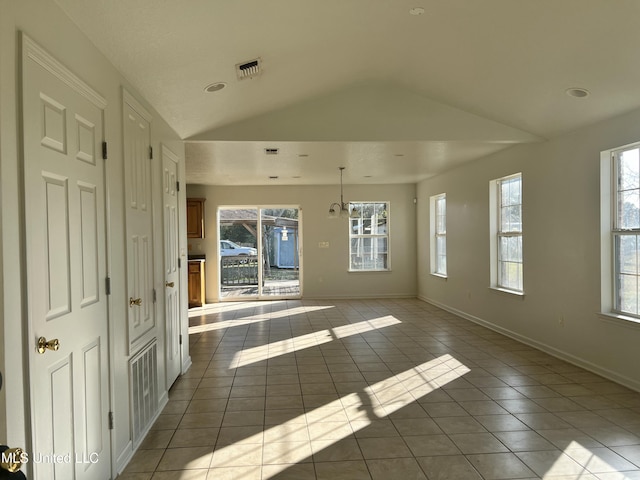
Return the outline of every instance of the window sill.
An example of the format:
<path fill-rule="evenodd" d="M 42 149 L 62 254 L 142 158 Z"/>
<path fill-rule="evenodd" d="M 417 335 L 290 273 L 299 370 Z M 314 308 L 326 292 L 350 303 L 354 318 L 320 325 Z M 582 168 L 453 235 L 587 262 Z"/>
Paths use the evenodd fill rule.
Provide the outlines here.
<path fill-rule="evenodd" d="M 598 315 L 600 318 L 602 320 L 615 325 L 622 326 L 635 329 L 640 327 L 640 319 L 611 312 L 599 312 Z"/>
<path fill-rule="evenodd" d="M 434 277 L 442 279 L 446 281 L 448 277 L 447 275 L 436 273 L 432 272 L 430 275 Z"/>
<path fill-rule="evenodd" d="M 378 269 L 376 270 L 372 269 L 370 270 L 348 270 L 348 273 L 383 273 L 392 272 L 392 270 L 390 269 Z"/>
<path fill-rule="evenodd" d="M 520 291 L 511 290 L 502 288 L 494 287 L 489 287 L 490 291 L 497 294 L 506 296 L 514 298 L 524 299 L 525 295 L 525 293 Z"/>

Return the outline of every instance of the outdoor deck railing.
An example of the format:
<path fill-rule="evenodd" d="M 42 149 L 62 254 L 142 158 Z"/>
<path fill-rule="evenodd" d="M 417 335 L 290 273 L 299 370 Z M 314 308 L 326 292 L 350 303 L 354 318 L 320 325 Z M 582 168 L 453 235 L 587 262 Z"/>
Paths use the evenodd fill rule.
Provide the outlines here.
<path fill-rule="evenodd" d="M 220 261 L 221 273 L 221 283 L 223 286 L 238 285 L 258 285 L 258 256 L 239 255 L 241 256 L 222 256 Z"/>

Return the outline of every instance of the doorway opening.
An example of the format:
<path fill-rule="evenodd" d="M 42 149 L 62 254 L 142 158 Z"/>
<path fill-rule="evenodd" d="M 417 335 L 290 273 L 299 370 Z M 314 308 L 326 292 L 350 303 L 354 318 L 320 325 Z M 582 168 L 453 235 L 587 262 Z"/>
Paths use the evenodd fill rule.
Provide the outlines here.
<path fill-rule="evenodd" d="M 224 301 L 254 299 L 292 299 L 301 298 L 302 293 L 301 270 L 301 254 L 300 250 L 302 227 L 300 206 L 284 206 L 248 206 L 238 207 L 222 206 L 218 210 L 219 247 L 218 245 L 220 299 Z"/>

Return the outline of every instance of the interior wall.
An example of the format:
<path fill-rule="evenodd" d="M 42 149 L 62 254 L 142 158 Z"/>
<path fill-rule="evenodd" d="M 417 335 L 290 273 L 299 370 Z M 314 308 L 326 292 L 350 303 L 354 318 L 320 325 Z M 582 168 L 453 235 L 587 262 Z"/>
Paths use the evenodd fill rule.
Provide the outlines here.
<path fill-rule="evenodd" d="M 415 242 L 416 237 L 415 220 L 415 185 L 345 185 L 344 190 L 347 201 L 390 201 L 390 258 L 391 272 L 348 272 L 348 219 L 328 219 L 329 205 L 339 199 L 339 186 L 300 186 L 234 187 L 187 185 L 187 197 L 205 197 L 205 239 L 190 239 L 191 253 L 206 253 L 206 294 L 207 304 L 219 301 L 219 278 L 217 256 L 217 210 L 219 206 L 267 205 L 299 205 L 302 213 L 302 254 L 303 298 L 410 297 L 417 295 L 416 280 Z M 329 242 L 329 248 L 319 248 L 319 242 Z"/>
<path fill-rule="evenodd" d="M 24 360 L 31 346 L 31 339 L 26 338 L 27 324 L 26 276 L 24 242 L 24 196 L 21 159 L 20 104 L 20 45 L 19 32 L 24 32 L 108 100 L 104 121 L 105 138 L 108 142 L 108 159 L 106 163 L 108 206 L 108 230 L 107 263 L 112 288 L 109 300 L 109 313 L 111 324 L 111 347 L 115 361 L 111 368 L 112 409 L 114 416 L 113 444 L 114 470 L 121 470 L 132 454 L 129 412 L 128 375 L 127 304 L 124 204 L 124 176 L 122 131 L 122 90 L 123 86 L 152 112 L 151 141 L 156 157 L 153 166 L 155 202 L 154 206 L 155 268 L 154 281 L 159 294 L 156 309 L 159 322 L 164 319 L 162 255 L 162 198 L 159 194 L 161 173 L 160 144 L 164 143 L 181 159 L 180 174 L 184 179 L 184 145 L 154 109 L 135 94 L 135 90 L 73 24 L 52 0 L 26 0 L 22 1 L 0 0 L 0 125 L 0 167 L 2 174 L 0 182 L 1 204 L 13 206 L 2 210 L 2 288 L 4 328 L 3 351 L 4 361 L 12 367 L 5 377 L 5 388 L 12 393 L 6 397 L 7 436 L 1 439 L 10 445 L 29 448 L 28 366 Z M 163 355 L 165 346 L 161 342 L 158 354 Z M 159 324 L 159 337 L 162 342 L 163 330 Z M 186 268 L 183 283 L 186 297 Z M 181 192 L 181 202 L 184 206 L 185 193 Z M 164 370 L 163 356 L 158 362 Z M 186 252 L 186 239 L 181 246 Z M 184 350 L 188 359 L 188 344 Z M 184 313 L 186 329 L 186 300 Z M 165 378 L 162 370 L 159 378 Z"/>
<path fill-rule="evenodd" d="M 600 245 L 600 152 L 640 140 L 640 110 L 539 144 L 515 147 L 419 183 L 418 188 L 418 261 L 419 297 L 516 337 L 640 391 L 640 371 L 637 367 L 637 353 L 640 342 L 640 324 L 611 322 L 599 317 L 601 285 Z M 501 293 L 489 288 L 489 180 L 522 171 L 523 185 L 523 225 L 524 297 Z M 443 279 L 430 274 L 429 255 L 429 197 L 441 193 L 447 194 L 447 247 L 448 279 Z"/>

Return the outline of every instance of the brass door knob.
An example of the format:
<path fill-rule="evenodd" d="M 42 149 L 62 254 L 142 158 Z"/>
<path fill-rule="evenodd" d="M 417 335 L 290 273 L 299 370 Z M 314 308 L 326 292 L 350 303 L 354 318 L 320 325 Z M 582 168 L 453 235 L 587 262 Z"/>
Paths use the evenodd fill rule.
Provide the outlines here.
<path fill-rule="evenodd" d="M 19 448 L 12 448 L 6 450 L 2 452 L 2 460 L 0 463 L 0 468 L 7 471 L 11 473 L 15 473 L 21 468 L 22 464 L 22 458 L 24 454 L 23 449 Z"/>
<path fill-rule="evenodd" d="M 174 286 L 174 282 L 165 282 L 165 286 L 168 287 L 173 288 Z"/>
<path fill-rule="evenodd" d="M 45 354 L 46 350 L 57 351 L 59 348 L 59 339 L 54 339 L 47 341 L 45 337 L 41 337 L 38 339 L 37 350 L 39 354 Z"/>
<path fill-rule="evenodd" d="M 129 302 L 129 306 L 132 307 L 135 305 L 136 306 L 141 306 L 142 304 L 142 298 L 132 299 L 134 298 L 130 297 Z"/>

